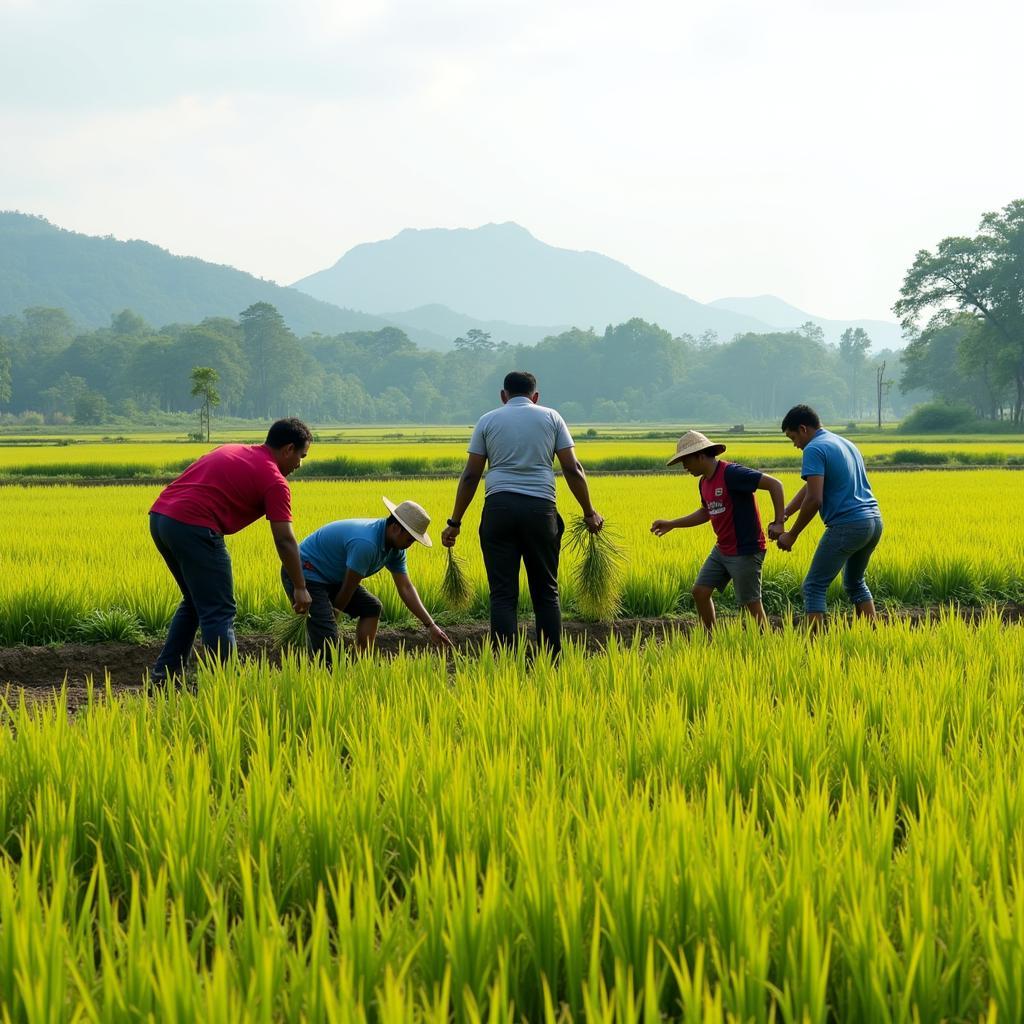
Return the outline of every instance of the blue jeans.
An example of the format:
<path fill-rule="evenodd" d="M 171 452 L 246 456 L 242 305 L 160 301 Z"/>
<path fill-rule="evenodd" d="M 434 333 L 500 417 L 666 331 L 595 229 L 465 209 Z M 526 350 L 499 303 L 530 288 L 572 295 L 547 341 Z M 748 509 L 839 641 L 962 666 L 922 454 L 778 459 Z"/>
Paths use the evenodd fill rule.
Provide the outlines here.
<path fill-rule="evenodd" d="M 154 542 L 182 593 L 183 598 L 172 619 L 167 639 L 152 672 L 153 682 L 164 683 L 170 675 L 182 675 L 192 649 L 197 629 L 201 630 L 203 645 L 224 661 L 235 649 L 234 619 L 236 608 L 234 600 L 231 561 L 222 535 L 206 527 L 185 524 L 158 513 L 150 513 L 150 531 Z"/>
<path fill-rule="evenodd" d="M 865 572 L 869 561 L 881 537 L 883 526 L 881 518 L 874 517 L 853 522 L 828 527 L 820 539 L 802 587 L 805 609 L 809 613 L 824 613 L 826 609 L 826 593 L 833 580 L 842 570 L 844 590 L 852 604 L 860 604 L 872 600 L 872 595 L 865 581 Z"/>

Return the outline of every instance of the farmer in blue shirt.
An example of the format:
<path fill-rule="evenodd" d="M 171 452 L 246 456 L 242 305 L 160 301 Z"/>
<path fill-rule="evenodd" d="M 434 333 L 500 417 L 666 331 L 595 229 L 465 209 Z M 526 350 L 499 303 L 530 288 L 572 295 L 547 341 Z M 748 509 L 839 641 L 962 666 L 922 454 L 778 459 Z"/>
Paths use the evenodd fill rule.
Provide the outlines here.
<path fill-rule="evenodd" d="M 791 528 L 784 530 L 774 524 L 768 529 L 782 551 L 790 551 L 797 538 L 819 511 L 826 527 L 814 555 L 802 588 L 808 622 L 813 629 L 819 627 L 826 611 L 826 593 L 832 581 L 842 571 L 844 588 L 859 617 L 875 618 L 875 608 L 872 595 L 865 581 L 865 570 L 882 534 L 882 521 L 878 505 L 869 485 L 862 456 L 856 446 L 846 439 L 822 428 L 817 413 L 807 405 L 797 405 L 788 412 L 782 422 L 782 430 L 797 448 L 803 451 L 801 475 L 806 483 L 785 508 L 787 520 L 799 509 L 799 516 Z"/>
<path fill-rule="evenodd" d="M 385 568 L 390 571 L 399 595 L 405 606 L 426 626 L 431 642 L 438 646 L 452 647 L 451 641 L 426 610 L 408 574 L 406 551 L 416 540 L 427 547 L 433 546 L 427 531 L 430 520 L 424 509 L 413 501 L 404 501 L 396 506 L 384 497 L 384 503 L 390 513 L 386 518 L 338 520 L 325 525 L 304 539 L 299 546 L 303 570 L 312 600 L 308 615 L 308 640 L 310 653 L 331 656 L 330 646 L 338 643 L 337 615 L 343 613 L 357 620 L 356 651 L 364 653 L 374 643 L 382 609 L 381 601 L 362 586 L 361 581 Z M 291 598 L 291 579 L 282 571 L 282 583 Z"/>

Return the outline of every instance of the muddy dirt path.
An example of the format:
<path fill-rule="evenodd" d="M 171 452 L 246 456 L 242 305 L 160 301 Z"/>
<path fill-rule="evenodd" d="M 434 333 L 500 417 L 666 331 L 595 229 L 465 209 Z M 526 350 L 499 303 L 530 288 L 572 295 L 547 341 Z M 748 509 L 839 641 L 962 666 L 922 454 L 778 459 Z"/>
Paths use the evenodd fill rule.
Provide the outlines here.
<path fill-rule="evenodd" d="M 132 691 L 141 687 L 160 650 L 161 642 L 139 645 L 118 643 L 72 644 L 57 646 L 0 648 L 0 695 L 6 694 L 8 701 L 16 702 L 21 691 L 31 700 L 49 697 L 66 682 L 69 708 L 75 709 L 86 701 L 88 680 L 102 689 L 108 674 L 113 690 Z M 667 632 L 690 633 L 696 626 L 696 620 L 691 616 L 671 619 L 620 619 L 611 624 L 571 622 L 562 623 L 565 638 L 584 642 L 589 650 L 598 651 L 613 633 L 618 638 L 630 639 L 638 632 L 645 639 L 662 639 Z M 423 650 L 429 647 L 422 629 L 384 628 L 378 635 L 377 650 L 384 655 L 393 655 L 403 648 L 410 651 Z M 487 627 L 484 622 L 445 627 L 448 634 L 460 650 L 466 653 L 476 652 L 487 639 Z M 239 652 L 244 658 L 266 654 L 274 661 L 279 660 L 279 653 L 268 635 L 247 635 L 239 638 Z M 890 615 L 917 624 L 939 616 L 939 609 L 903 609 Z M 998 609 L 1005 624 L 1019 622 L 1024 618 L 1024 606 L 1008 605 Z M 961 608 L 958 613 L 967 621 L 977 621 L 987 613 L 983 608 Z M 778 629 L 782 620 L 773 616 L 773 625 Z"/>

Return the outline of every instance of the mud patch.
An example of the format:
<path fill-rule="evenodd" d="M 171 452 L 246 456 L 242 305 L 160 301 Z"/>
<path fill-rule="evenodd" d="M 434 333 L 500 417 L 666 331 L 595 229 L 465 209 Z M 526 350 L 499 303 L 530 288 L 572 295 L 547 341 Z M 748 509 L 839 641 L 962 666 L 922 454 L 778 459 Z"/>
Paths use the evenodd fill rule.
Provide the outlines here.
<path fill-rule="evenodd" d="M 86 703 L 90 683 L 102 691 L 109 677 L 112 690 L 129 693 L 141 689 L 162 645 L 158 642 L 140 645 L 112 643 L 0 648 L 0 691 L 13 704 L 22 693 L 28 699 L 47 699 L 65 685 L 69 710 L 74 710 Z M 630 641 L 638 633 L 642 639 L 659 641 L 672 632 L 691 633 L 698 625 L 691 616 L 661 619 L 621 619 L 611 623 L 563 622 L 564 636 L 596 652 L 606 644 L 611 636 Z M 393 656 L 401 650 L 418 651 L 430 648 L 423 630 L 411 628 L 383 628 L 378 635 L 377 651 L 384 656 Z M 486 623 L 472 623 L 444 627 L 461 653 L 476 654 L 489 638 Z M 266 655 L 274 663 L 281 658 L 269 635 L 249 635 L 238 638 L 239 653 L 244 659 Z M 888 613 L 885 617 L 908 621 L 913 625 L 922 625 L 950 612 L 935 608 L 911 608 Z M 997 609 L 1004 623 L 1024 621 L 1024 606 L 1008 605 Z M 978 622 L 992 611 L 987 608 L 959 608 L 955 612 L 967 622 Z M 771 617 L 773 627 L 781 628 L 782 618 Z M 532 637 L 532 627 L 525 634 Z"/>

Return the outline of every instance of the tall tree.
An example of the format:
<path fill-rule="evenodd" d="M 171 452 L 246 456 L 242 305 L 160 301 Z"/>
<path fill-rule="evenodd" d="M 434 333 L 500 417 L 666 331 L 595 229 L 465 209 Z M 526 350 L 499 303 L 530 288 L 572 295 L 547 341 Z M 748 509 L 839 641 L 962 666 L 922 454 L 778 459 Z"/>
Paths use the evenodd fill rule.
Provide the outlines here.
<path fill-rule="evenodd" d="M 211 367 L 195 366 L 192 370 L 190 376 L 192 396 L 201 398 L 200 415 L 200 435 L 205 427 L 206 441 L 210 441 L 212 409 L 220 404 L 220 396 L 217 389 L 219 377 L 217 370 Z"/>
<path fill-rule="evenodd" d="M 4 339 L 0 336 L 0 405 L 10 402 L 12 397 L 12 393 L 11 360 L 8 354 Z"/>
<path fill-rule="evenodd" d="M 984 214 L 976 237 L 951 236 L 942 240 L 933 251 L 921 250 L 905 277 L 899 299 L 893 308 L 908 329 L 914 329 L 922 317 L 929 315 L 928 325 L 939 325 L 949 321 L 954 310 L 976 313 L 982 319 L 983 329 L 974 342 L 987 348 L 990 365 L 1002 367 L 1015 391 L 1012 417 L 1015 423 L 1024 423 L 1024 200 L 1016 200 L 997 213 Z"/>
<path fill-rule="evenodd" d="M 258 418 L 267 418 L 271 416 L 283 390 L 295 381 L 302 351 L 297 340 L 276 308 L 271 303 L 259 302 L 250 306 L 239 315 L 243 338 L 243 351 L 249 363 L 249 387 L 247 396 L 250 414 Z"/>
<path fill-rule="evenodd" d="M 848 408 L 851 419 L 859 418 L 861 408 L 860 403 L 861 389 L 865 381 L 865 374 L 867 363 L 867 355 L 871 346 L 871 339 L 862 328 L 847 328 L 841 335 L 838 350 L 839 359 L 842 366 L 848 393 Z"/>

